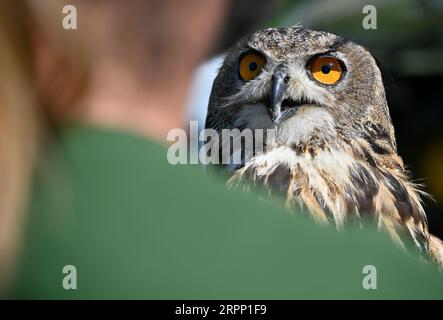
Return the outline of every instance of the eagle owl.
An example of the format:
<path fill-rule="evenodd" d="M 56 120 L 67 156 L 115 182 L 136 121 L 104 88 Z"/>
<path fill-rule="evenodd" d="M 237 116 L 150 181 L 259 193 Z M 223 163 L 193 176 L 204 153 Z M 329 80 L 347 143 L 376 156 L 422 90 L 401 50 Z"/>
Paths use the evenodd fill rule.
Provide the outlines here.
<path fill-rule="evenodd" d="M 372 218 L 380 228 L 386 230 L 397 243 L 413 242 L 420 251 L 442 265 L 443 259 L 443 246 L 440 240 L 429 234 L 426 216 L 419 196 L 424 194 L 409 179 L 401 158 L 397 153 L 394 130 L 389 113 L 381 72 L 375 60 L 367 49 L 353 42 L 329 33 L 295 27 L 272 28 L 256 33 L 238 42 L 228 54 L 214 82 L 209 102 L 206 128 L 215 130 L 221 138 L 220 149 L 228 148 L 230 156 L 239 152 L 243 155 L 239 164 L 228 164 L 224 166 L 231 175 L 227 185 L 260 185 L 270 192 L 283 195 L 287 207 L 307 211 L 316 221 L 333 224 L 339 229 L 351 221 L 362 223 L 367 218 Z M 222 139 L 221 134 L 224 129 L 274 129 L 275 134 L 266 138 L 263 148 L 246 158 L 243 150 L 237 150 L 228 144 L 232 139 Z"/>

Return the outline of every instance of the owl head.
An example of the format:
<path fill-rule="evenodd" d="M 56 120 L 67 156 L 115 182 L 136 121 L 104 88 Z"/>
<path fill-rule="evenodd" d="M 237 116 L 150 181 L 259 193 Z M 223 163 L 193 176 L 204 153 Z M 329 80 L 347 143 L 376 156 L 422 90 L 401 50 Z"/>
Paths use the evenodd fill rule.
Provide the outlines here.
<path fill-rule="evenodd" d="M 353 42 L 330 33 L 309 30 L 294 26 L 295 27 L 272 28 L 256 33 L 238 42 L 229 52 L 214 82 L 209 104 L 206 127 L 218 130 L 227 128 L 276 129 L 276 138 L 279 143 L 293 146 L 318 143 L 333 142 L 339 137 L 351 141 L 356 138 L 366 139 L 377 152 L 388 153 L 394 152 L 396 147 L 393 128 L 390 117 L 381 73 L 374 58 L 365 48 Z"/>

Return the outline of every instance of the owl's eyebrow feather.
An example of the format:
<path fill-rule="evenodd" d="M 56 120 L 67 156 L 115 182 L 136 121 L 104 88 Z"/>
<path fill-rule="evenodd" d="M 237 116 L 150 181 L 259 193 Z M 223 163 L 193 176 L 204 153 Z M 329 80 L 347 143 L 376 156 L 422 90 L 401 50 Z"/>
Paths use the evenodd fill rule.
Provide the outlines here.
<path fill-rule="evenodd" d="M 340 47 L 341 47 L 350 42 L 351 41 L 342 37 L 337 37 L 337 39 L 333 42 L 328 51 L 338 51 Z"/>

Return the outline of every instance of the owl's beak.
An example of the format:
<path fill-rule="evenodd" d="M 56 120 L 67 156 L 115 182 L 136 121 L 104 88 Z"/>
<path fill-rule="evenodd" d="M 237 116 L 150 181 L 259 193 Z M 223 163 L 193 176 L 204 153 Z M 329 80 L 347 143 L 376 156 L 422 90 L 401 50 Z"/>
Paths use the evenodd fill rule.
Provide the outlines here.
<path fill-rule="evenodd" d="M 269 104 L 268 108 L 268 112 L 271 118 L 274 123 L 278 123 L 281 119 L 282 114 L 281 107 L 287 88 L 288 77 L 285 71 L 277 70 L 274 74 L 272 80 L 272 87 Z"/>

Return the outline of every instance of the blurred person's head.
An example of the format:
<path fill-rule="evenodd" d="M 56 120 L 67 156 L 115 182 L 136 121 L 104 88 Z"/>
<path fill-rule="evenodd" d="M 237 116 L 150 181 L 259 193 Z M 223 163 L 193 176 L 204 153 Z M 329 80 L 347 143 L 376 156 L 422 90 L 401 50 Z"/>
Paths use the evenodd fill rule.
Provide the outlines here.
<path fill-rule="evenodd" d="M 161 141 L 169 129 L 180 125 L 188 86 L 192 71 L 208 52 L 215 41 L 218 28 L 223 19 L 228 0 L 133 0 L 129 1 L 113 0 L 74 0 L 69 3 L 77 8 L 78 30 L 65 30 L 62 23 L 64 2 L 59 0 L 32 1 L 34 0 L 0 1 L 0 149 L 0 279 L 3 284 L 17 248 L 29 184 L 44 132 L 46 138 L 49 127 L 57 128 L 72 121 L 85 122 L 95 125 L 136 131 Z"/>

